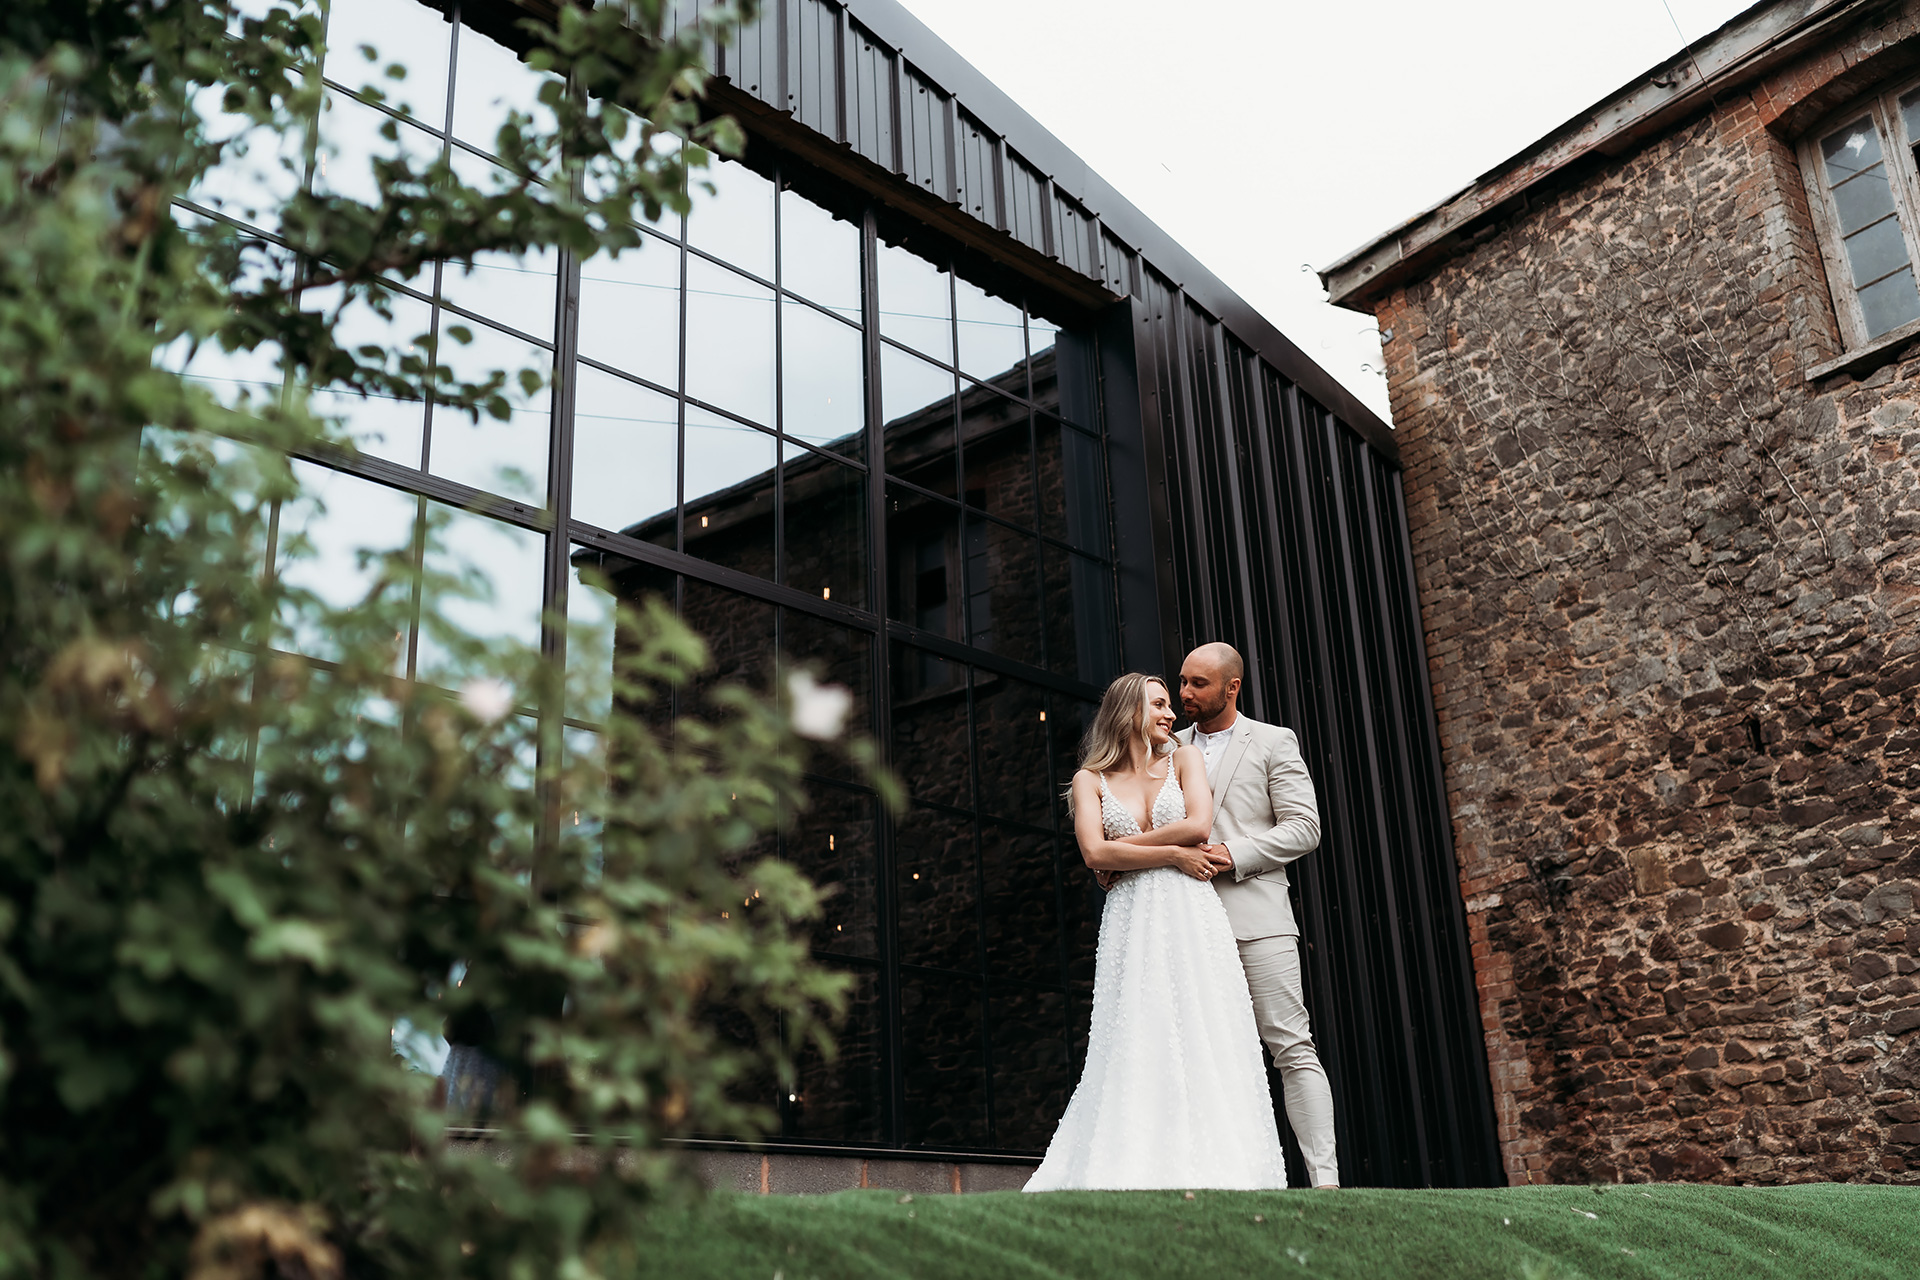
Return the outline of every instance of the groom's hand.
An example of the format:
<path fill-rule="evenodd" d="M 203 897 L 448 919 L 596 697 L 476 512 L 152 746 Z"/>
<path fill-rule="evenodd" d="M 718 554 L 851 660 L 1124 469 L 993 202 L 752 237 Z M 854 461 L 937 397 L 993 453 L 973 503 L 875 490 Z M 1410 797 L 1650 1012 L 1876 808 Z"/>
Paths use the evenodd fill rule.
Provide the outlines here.
<path fill-rule="evenodd" d="M 1218 871 L 1232 871 L 1234 864 L 1232 856 L 1226 845 L 1210 843 L 1199 846 L 1210 862 Z"/>
<path fill-rule="evenodd" d="M 1117 881 L 1121 873 L 1113 870 L 1096 870 L 1096 882 L 1103 891 L 1110 890 Z"/>

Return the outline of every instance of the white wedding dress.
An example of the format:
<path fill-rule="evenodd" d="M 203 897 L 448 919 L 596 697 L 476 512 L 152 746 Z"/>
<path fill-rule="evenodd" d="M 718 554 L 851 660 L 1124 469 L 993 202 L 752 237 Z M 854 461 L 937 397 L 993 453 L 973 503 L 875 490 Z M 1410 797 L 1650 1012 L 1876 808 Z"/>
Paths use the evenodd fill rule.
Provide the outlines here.
<path fill-rule="evenodd" d="M 1032 1192 L 1071 1189 L 1262 1189 L 1286 1187 L 1285 1168 L 1251 999 L 1229 920 L 1213 886 L 1169 867 L 1126 873 L 1107 895 L 1098 940 L 1091 1032 L 1084 1071 L 1038 1170 L 1023 1189 Z M 1156 828 L 1186 817 L 1185 801 L 1169 761 L 1168 778 L 1155 798 L 1149 820 Z M 1100 777 L 1103 826 L 1109 839 L 1137 833 L 1140 827 Z"/>

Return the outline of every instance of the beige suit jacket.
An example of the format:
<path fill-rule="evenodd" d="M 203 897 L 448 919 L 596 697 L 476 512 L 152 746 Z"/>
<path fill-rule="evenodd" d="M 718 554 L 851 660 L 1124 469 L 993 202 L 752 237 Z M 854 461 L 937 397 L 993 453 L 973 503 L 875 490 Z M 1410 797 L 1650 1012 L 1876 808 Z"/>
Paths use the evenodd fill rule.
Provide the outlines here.
<path fill-rule="evenodd" d="M 1225 843 L 1234 861 L 1233 876 L 1217 876 L 1214 881 L 1238 940 L 1299 934 L 1290 898 L 1286 865 L 1318 848 L 1320 829 L 1314 787 L 1293 731 L 1253 720 L 1242 713 L 1232 727 L 1232 737 L 1208 774 L 1215 801 L 1212 843 Z M 1192 725 L 1174 735 L 1184 745 L 1197 745 Z"/>

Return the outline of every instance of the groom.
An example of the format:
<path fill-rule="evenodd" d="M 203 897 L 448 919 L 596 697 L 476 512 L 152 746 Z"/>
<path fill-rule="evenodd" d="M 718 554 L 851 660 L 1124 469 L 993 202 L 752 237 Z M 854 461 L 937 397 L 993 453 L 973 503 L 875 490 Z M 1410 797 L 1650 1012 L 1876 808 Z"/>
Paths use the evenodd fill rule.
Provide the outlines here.
<path fill-rule="evenodd" d="M 1339 1186 L 1331 1092 L 1313 1041 L 1302 996 L 1297 927 L 1292 910 L 1286 866 L 1317 848 L 1320 836 L 1314 787 L 1292 731 L 1252 720 L 1236 710 L 1245 668 L 1240 653 L 1225 643 L 1209 643 L 1191 652 L 1180 670 L 1180 699 L 1192 725 L 1175 735 L 1181 743 L 1200 746 L 1215 799 L 1214 841 L 1203 847 L 1220 872 L 1213 881 L 1234 929 L 1261 1036 L 1281 1074 L 1288 1118 L 1315 1187 Z"/>

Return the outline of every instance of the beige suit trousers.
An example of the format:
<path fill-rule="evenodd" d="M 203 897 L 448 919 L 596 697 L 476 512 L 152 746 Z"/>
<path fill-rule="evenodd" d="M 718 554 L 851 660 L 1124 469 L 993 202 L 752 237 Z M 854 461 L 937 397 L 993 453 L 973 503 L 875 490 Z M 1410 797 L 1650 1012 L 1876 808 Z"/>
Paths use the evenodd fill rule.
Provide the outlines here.
<path fill-rule="evenodd" d="M 1331 1089 L 1311 1036 L 1308 1013 L 1304 1005 L 1297 936 L 1281 935 L 1238 941 L 1259 1032 L 1281 1074 L 1288 1121 L 1309 1172 L 1310 1186 L 1338 1185 L 1339 1181 Z"/>

